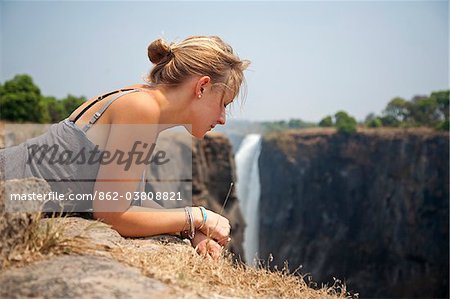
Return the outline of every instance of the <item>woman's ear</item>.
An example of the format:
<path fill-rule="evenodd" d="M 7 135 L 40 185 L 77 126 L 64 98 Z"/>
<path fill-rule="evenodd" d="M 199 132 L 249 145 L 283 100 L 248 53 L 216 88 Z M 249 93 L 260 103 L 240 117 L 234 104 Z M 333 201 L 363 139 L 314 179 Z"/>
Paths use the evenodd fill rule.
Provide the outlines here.
<path fill-rule="evenodd" d="M 210 84 L 211 80 L 209 76 L 201 76 L 197 81 L 197 83 L 195 87 L 195 97 L 200 98 L 202 97 L 204 92 L 205 92 L 207 85 Z"/>

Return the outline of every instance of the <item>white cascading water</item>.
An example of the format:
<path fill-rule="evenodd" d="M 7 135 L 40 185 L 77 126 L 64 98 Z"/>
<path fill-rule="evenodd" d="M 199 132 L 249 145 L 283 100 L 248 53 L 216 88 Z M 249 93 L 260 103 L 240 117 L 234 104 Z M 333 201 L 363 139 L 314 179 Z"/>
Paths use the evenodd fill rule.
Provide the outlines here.
<path fill-rule="evenodd" d="M 237 176 L 237 192 L 242 212 L 247 225 L 244 234 L 244 245 L 245 257 L 247 264 L 252 265 L 254 259 L 258 252 L 259 220 L 259 209 L 260 187 L 258 161 L 261 148 L 261 135 L 257 134 L 249 134 L 243 140 L 235 157 Z"/>

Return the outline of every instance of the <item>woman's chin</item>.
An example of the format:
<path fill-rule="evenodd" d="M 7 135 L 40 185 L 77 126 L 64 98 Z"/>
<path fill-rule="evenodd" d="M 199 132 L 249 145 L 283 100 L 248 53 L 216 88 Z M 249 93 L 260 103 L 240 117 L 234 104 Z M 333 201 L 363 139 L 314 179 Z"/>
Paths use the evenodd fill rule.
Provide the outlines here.
<path fill-rule="evenodd" d="M 195 137 L 199 139 L 203 139 L 205 136 L 209 131 L 205 131 L 207 132 L 203 132 L 195 136 Z"/>
<path fill-rule="evenodd" d="M 194 137 L 198 139 L 203 139 L 206 134 L 209 130 L 206 131 L 202 130 L 197 130 L 193 129 L 195 130 L 188 130 L 190 134 Z"/>

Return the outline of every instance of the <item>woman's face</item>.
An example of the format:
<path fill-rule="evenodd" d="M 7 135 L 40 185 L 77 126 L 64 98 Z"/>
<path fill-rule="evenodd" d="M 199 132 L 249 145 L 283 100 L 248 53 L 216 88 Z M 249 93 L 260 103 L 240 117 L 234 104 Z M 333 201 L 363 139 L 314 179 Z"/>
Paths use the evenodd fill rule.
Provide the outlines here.
<path fill-rule="evenodd" d="M 191 119 L 192 129 L 191 133 L 194 137 L 203 138 L 205 134 L 219 124 L 224 125 L 226 121 L 226 111 L 225 113 L 226 106 L 230 104 L 233 100 L 220 88 L 210 88 L 205 88 L 201 98 L 194 99 L 191 112 Z"/>

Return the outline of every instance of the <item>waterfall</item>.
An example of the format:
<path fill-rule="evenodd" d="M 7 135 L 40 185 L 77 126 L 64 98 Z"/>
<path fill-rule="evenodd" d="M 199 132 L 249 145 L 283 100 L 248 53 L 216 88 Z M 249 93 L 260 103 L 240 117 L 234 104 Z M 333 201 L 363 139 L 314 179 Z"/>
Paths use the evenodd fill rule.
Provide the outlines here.
<path fill-rule="evenodd" d="M 235 157 L 237 176 L 237 192 L 242 212 L 247 225 L 244 234 L 244 245 L 245 257 L 247 264 L 252 265 L 254 259 L 258 251 L 259 236 L 259 211 L 260 185 L 258 163 L 259 156 L 261 148 L 261 135 L 257 134 L 248 134 L 243 141 Z"/>

